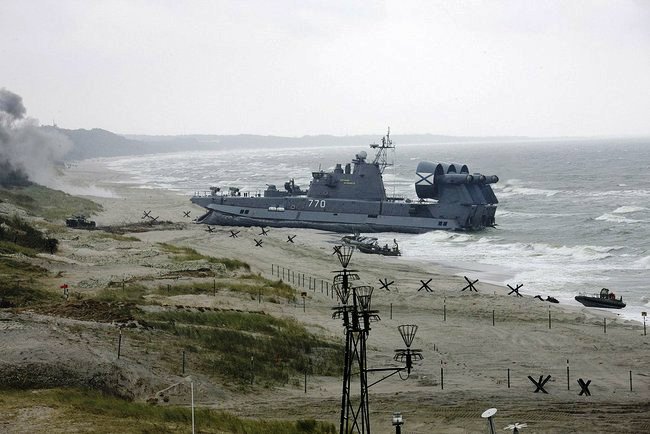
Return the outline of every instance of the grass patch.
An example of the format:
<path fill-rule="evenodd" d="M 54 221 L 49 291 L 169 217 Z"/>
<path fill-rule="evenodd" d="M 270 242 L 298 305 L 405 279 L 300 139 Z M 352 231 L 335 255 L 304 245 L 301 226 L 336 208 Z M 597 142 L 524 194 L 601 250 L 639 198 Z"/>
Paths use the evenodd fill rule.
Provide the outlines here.
<path fill-rule="evenodd" d="M 176 255 L 175 260 L 179 262 L 190 261 L 205 260 L 211 263 L 222 264 L 230 271 L 234 271 L 239 269 L 250 270 L 250 265 L 242 261 L 228 258 L 217 258 L 201 254 L 192 248 L 172 245 L 167 243 L 159 243 L 163 250 L 169 253 Z"/>
<path fill-rule="evenodd" d="M 32 281 L 24 280 L 24 276 L 12 276 L 8 278 L 5 276 L 0 276 L 0 308 L 19 307 L 25 307 L 38 305 L 55 301 L 58 299 L 54 293 L 44 290 Z M 5 258 L 0 258 L 0 263 L 4 262 Z"/>
<path fill-rule="evenodd" d="M 22 208 L 34 215 L 38 215 L 50 220 L 63 219 L 72 215 L 92 215 L 102 210 L 102 206 L 88 199 L 73 196 L 58 190 L 54 190 L 36 184 L 25 187 L 5 188 L 0 188 L 0 199 L 13 204 Z"/>
<path fill-rule="evenodd" d="M 133 402 L 105 395 L 98 392 L 74 389 L 51 389 L 36 392 L 28 391 L 3 391 L 0 401 L 0 409 L 13 409 L 8 414 L 33 407 L 47 407 L 55 409 L 55 415 L 48 420 L 48 425 L 58 432 L 61 428 L 67 431 L 87 431 L 90 425 L 92 432 L 105 433 L 160 433 L 187 432 L 191 425 L 191 411 L 188 407 L 165 406 L 156 406 Z M 208 433 L 275 434 L 335 434 L 334 424 L 312 420 L 284 421 L 271 421 L 243 419 L 228 413 L 202 408 L 196 408 L 195 413 L 197 432 Z"/>
<path fill-rule="evenodd" d="M 137 242 L 142 241 L 138 238 L 133 236 L 128 236 L 116 233 L 108 232 L 94 232 L 93 237 L 101 239 L 110 239 L 118 241 L 131 242 Z"/>
<path fill-rule="evenodd" d="M 122 286 L 122 282 L 112 282 L 111 287 L 103 289 L 93 298 L 99 301 L 111 303 L 116 303 L 120 302 L 124 303 L 143 304 L 146 302 L 144 296 L 151 292 L 151 290 L 142 285 L 134 284 L 125 284 L 123 289 Z"/>
<path fill-rule="evenodd" d="M 147 314 L 143 316 L 148 325 L 168 332 L 180 338 L 183 345 L 195 348 L 200 371 L 225 379 L 233 379 L 241 385 L 250 384 L 252 371 L 257 384 L 269 385 L 286 384 L 290 376 L 308 372 L 318 375 L 337 375 L 343 349 L 341 344 L 326 340 L 308 332 L 305 328 L 295 320 L 278 318 L 263 313 L 230 311 L 206 312 L 167 311 Z"/>
<path fill-rule="evenodd" d="M 273 281 L 257 275 L 248 274 L 243 276 L 238 276 L 236 280 L 228 279 L 215 279 L 211 282 L 204 282 L 176 285 L 167 285 L 159 286 L 154 293 L 167 296 L 195 294 L 212 294 L 216 288 L 217 291 L 227 288 L 232 291 L 245 293 L 255 297 L 261 295 L 269 299 L 280 297 L 293 302 L 296 298 L 294 289 L 289 285 L 281 281 Z"/>
<path fill-rule="evenodd" d="M 29 249 L 40 251 L 45 251 L 53 253 L 57 250 L 58 240 L 53 238 L 49 238 L 42 232 L 23 220 L 17 214 L 10 218 L 0 217 L 0 240 L 3 250 L 12 250 L 11 244 Z"/>

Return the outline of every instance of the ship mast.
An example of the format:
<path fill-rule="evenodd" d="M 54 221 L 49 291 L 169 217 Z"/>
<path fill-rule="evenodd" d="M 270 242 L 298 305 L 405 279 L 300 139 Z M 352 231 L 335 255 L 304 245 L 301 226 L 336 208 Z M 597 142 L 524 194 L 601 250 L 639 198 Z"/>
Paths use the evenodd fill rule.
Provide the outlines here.
<path fill-rule="evenodd" d="M 383 174 L 385 168 L 393 165 L 387 161 L 387 150 L 395 148 L 390 137 L 390 126 L 388 129 L 386 136 L 382 137 L 381 141 L 381 145 L 377 144 L 371 144 L 370 147 L 378 150 L 372 163 L 378 166 L 381 174 Z"/>

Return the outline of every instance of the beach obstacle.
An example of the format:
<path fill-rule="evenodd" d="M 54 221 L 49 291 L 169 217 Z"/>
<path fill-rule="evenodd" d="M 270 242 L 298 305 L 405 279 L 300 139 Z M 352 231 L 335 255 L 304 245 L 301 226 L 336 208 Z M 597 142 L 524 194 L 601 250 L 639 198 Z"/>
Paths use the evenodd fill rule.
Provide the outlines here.
<path fill-rule="evenodd" d="M 520 294 L 519 291 L 520 288 L 523 287 L 523 284 L 516 284 L 516 287 L 514 288 L 509 284 L 507 284 L 508 288 L 509 288 L 512 290 L 507 294 L 510 295 L 514 293 L 514 294 L 519 297 L 523 297 L 524 296 Z"/>
<path fill-rule="evenodd" d="M 261 238 L 260 240 L 254 239 L 256 246 L 257 247 L 263 247 L 263 241 Z"/>
<path fill-rule="evenodd" d="M 430 278 L 425 283 L 423 279 L 419 281 L 423 284 L 422 285 L 418 290 L 418 292 L 424 289 L 425 290 L 428 292 L 433 292 L 431 288 L 427 285 L 434 279 Z"/>
<path fill-rule="evenodd" d="M 262 232 L 257 235 L 261 236 L 268 236 L 268 230 L 263 227 L 260 228 Z"/>
<path fill-rule="evenodd" d="M 479 283 L 479 279 L 474 280 L 473 282 L 469 280 L 466 276 L 463 276 L 466 281 L 467 281 L 468 285 L 461 289 L 461 293 L 462 292 L 468 289 L 469 289 L 470 292 L 473 291 L 478 293 L 478 291 L 474 286 L 478 281 Z"/>
<path fill-rule="evenodd" d="M 591 396 L 591 394 L 588 388 L 591 382 L 591 380 L 586 381 L 586 382 L 581 378 L 580 377 L 577 381 L 581 388 L 579 395 L 580 396 L 584 394 L 586 396 Z"/>
<path fill-rule="evenodd" d="M 230 230 L 230 237 L 233 238 L 238 238 L 238 233 L 239 235 L 240 231 Z"/>
<path fill-rule="evenodd" d="M 295 240 L 296 235 L 288 235 L 287 237 L 287 241 L 285 242 L 294 243 L 294 238 Z"/>
<path fill-rule="evenodd" d="M 147 210 L 143 211 L 143 217 L 142 215 L 141 219 L 150 218 L 151 218 L 151 215 L 150 215 L 152 211 L 151 210 L 147 211 L 145 211 Z"/>
<path fill-rule="evenodd" d="M 215 228 L 214 228 L 209 225 L 207 225 L 206 230 L 206 231 L 210 233 L 214 233 Z"/>
<path fill-rule="evenodd" d="M 549 375 L 545 378 L 543 378 L 543 375 L 540 375 L 539 380 L 537 381 L 531 376 L 529 374 L 528 378 L 536 387 L 536 391 L 535 389 L 534 393 L 538 393 L 540 391 L 544 393 L 544 394 L 548 394 L 548 392 L 544 389 L 544 385 L 550 380 L 551 376 L 552 375 Z"/>
<path fill-rule="evenodd" d="M 190 212 L 192 211 L 183 211 L 183 216 L 186 218 L 190 218 Z"/>
<path fill-rule="evenodd" d="M 380 285 L 381 283 L 381 288 L 379 289 L 384 289 L 388 291 L 390 291 L 390 290 L 389 286 L 395 283 L 395 281 L 388 282 L 388 280 L 387 278 L 383 280 L 381 279 L 379 279 Z"/>
<path fill-rule="evenodd" d="M 504 430 L 512 430 L 512 434 L 519 434 L 520 430 L 521 429 L 528 426 L 527 425 L 526 423 L 514 423 L 504 427 Z"/>

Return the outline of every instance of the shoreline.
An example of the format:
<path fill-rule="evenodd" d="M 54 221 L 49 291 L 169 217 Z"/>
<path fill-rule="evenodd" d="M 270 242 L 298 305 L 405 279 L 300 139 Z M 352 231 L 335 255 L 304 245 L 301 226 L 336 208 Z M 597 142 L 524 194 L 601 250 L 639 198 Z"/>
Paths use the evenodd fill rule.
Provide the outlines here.
<path fill-rule="evenodd" d="M 105 225 L 131 223 L 142 221 L 140 214 L 130 206 L 127 210 L 115 212 L 109 208 L 119 205 L 120 201 L 141 203 L 144 212 L 148 204 L 152 212 L 162 220 L 183 221 L 179 218 L 186 210 L 191 210 L 191 216 L 201 215 L 203 209 L 190 203 L 190 196 L 180 190 L 144 186 L 134 180 L 134 175 L 112 169 L 105 163 L 112 158 L 99 158 L 79 161 L 64 171 L 64 176 L 57 179 L 64 181 L 56 187 L 72 194 L 83 196 L 102 204 L 104 212 L 96 216 L 97 225 Z M 465 275 L 472 280 L 479 279 L 478 287 L 487 286 L 487 291 L 506 295 L 510 290 L 506 284 L 510 283 L 515 287 L 515 282 L 507 282 L 517 277 L 496 266 L 476 263 L 471 268 L 468 261 L 465 267 L 448 263 L 401 256 L 395 260 L 408 266 L 424 270 L 433 268 L 436 273 L 449 277 L 459 277 L 462 284 L 459 290 L 466 284 L 462 278 Z M 643 324 L 640 312 L 650 310 L 646 305 L 629 305 L 623 310 L 589 308 L 608 316 Z M 551 295 L 561 301 L 558 307 L 572 311 L 587 308 L 574 300 L 575 293 L 555 293 L 551 294 L 527 289 L 525 283 L 520 293 L 532 299 L 536 294 L 545 297 Z M 307 229 L 300 229 L 313 232 L 313 238 L 335 245 L 343 234 Z M 283 228 L 273 228 L 277 230 L 291 231 Z M 387 238 L 393 238 L 395 234 L 391 234 Z M 124 216 L 119 219 L 116 214 Z M 72 183 L 65 181 L 71 179 Z"/>

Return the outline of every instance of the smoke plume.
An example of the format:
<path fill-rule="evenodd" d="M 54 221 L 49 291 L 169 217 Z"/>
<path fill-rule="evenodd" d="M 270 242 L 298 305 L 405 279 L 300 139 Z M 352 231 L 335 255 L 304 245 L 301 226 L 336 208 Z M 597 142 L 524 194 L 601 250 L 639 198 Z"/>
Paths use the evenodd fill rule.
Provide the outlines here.
<path fill-rule="evenodd" d="M 27 185 L 33 182 L 45 185 L 52 185 L 55 173 L 55 163 L 61 161 L 66 152 L 71 149 L 72 144 L 67 137 L 53 130 L 45 130 L 40 128 L 37 120 L 25 116 L 26 110 L 20 96 L 4 88 L 0 88 L 0 186 L 16 186 Z"/>

